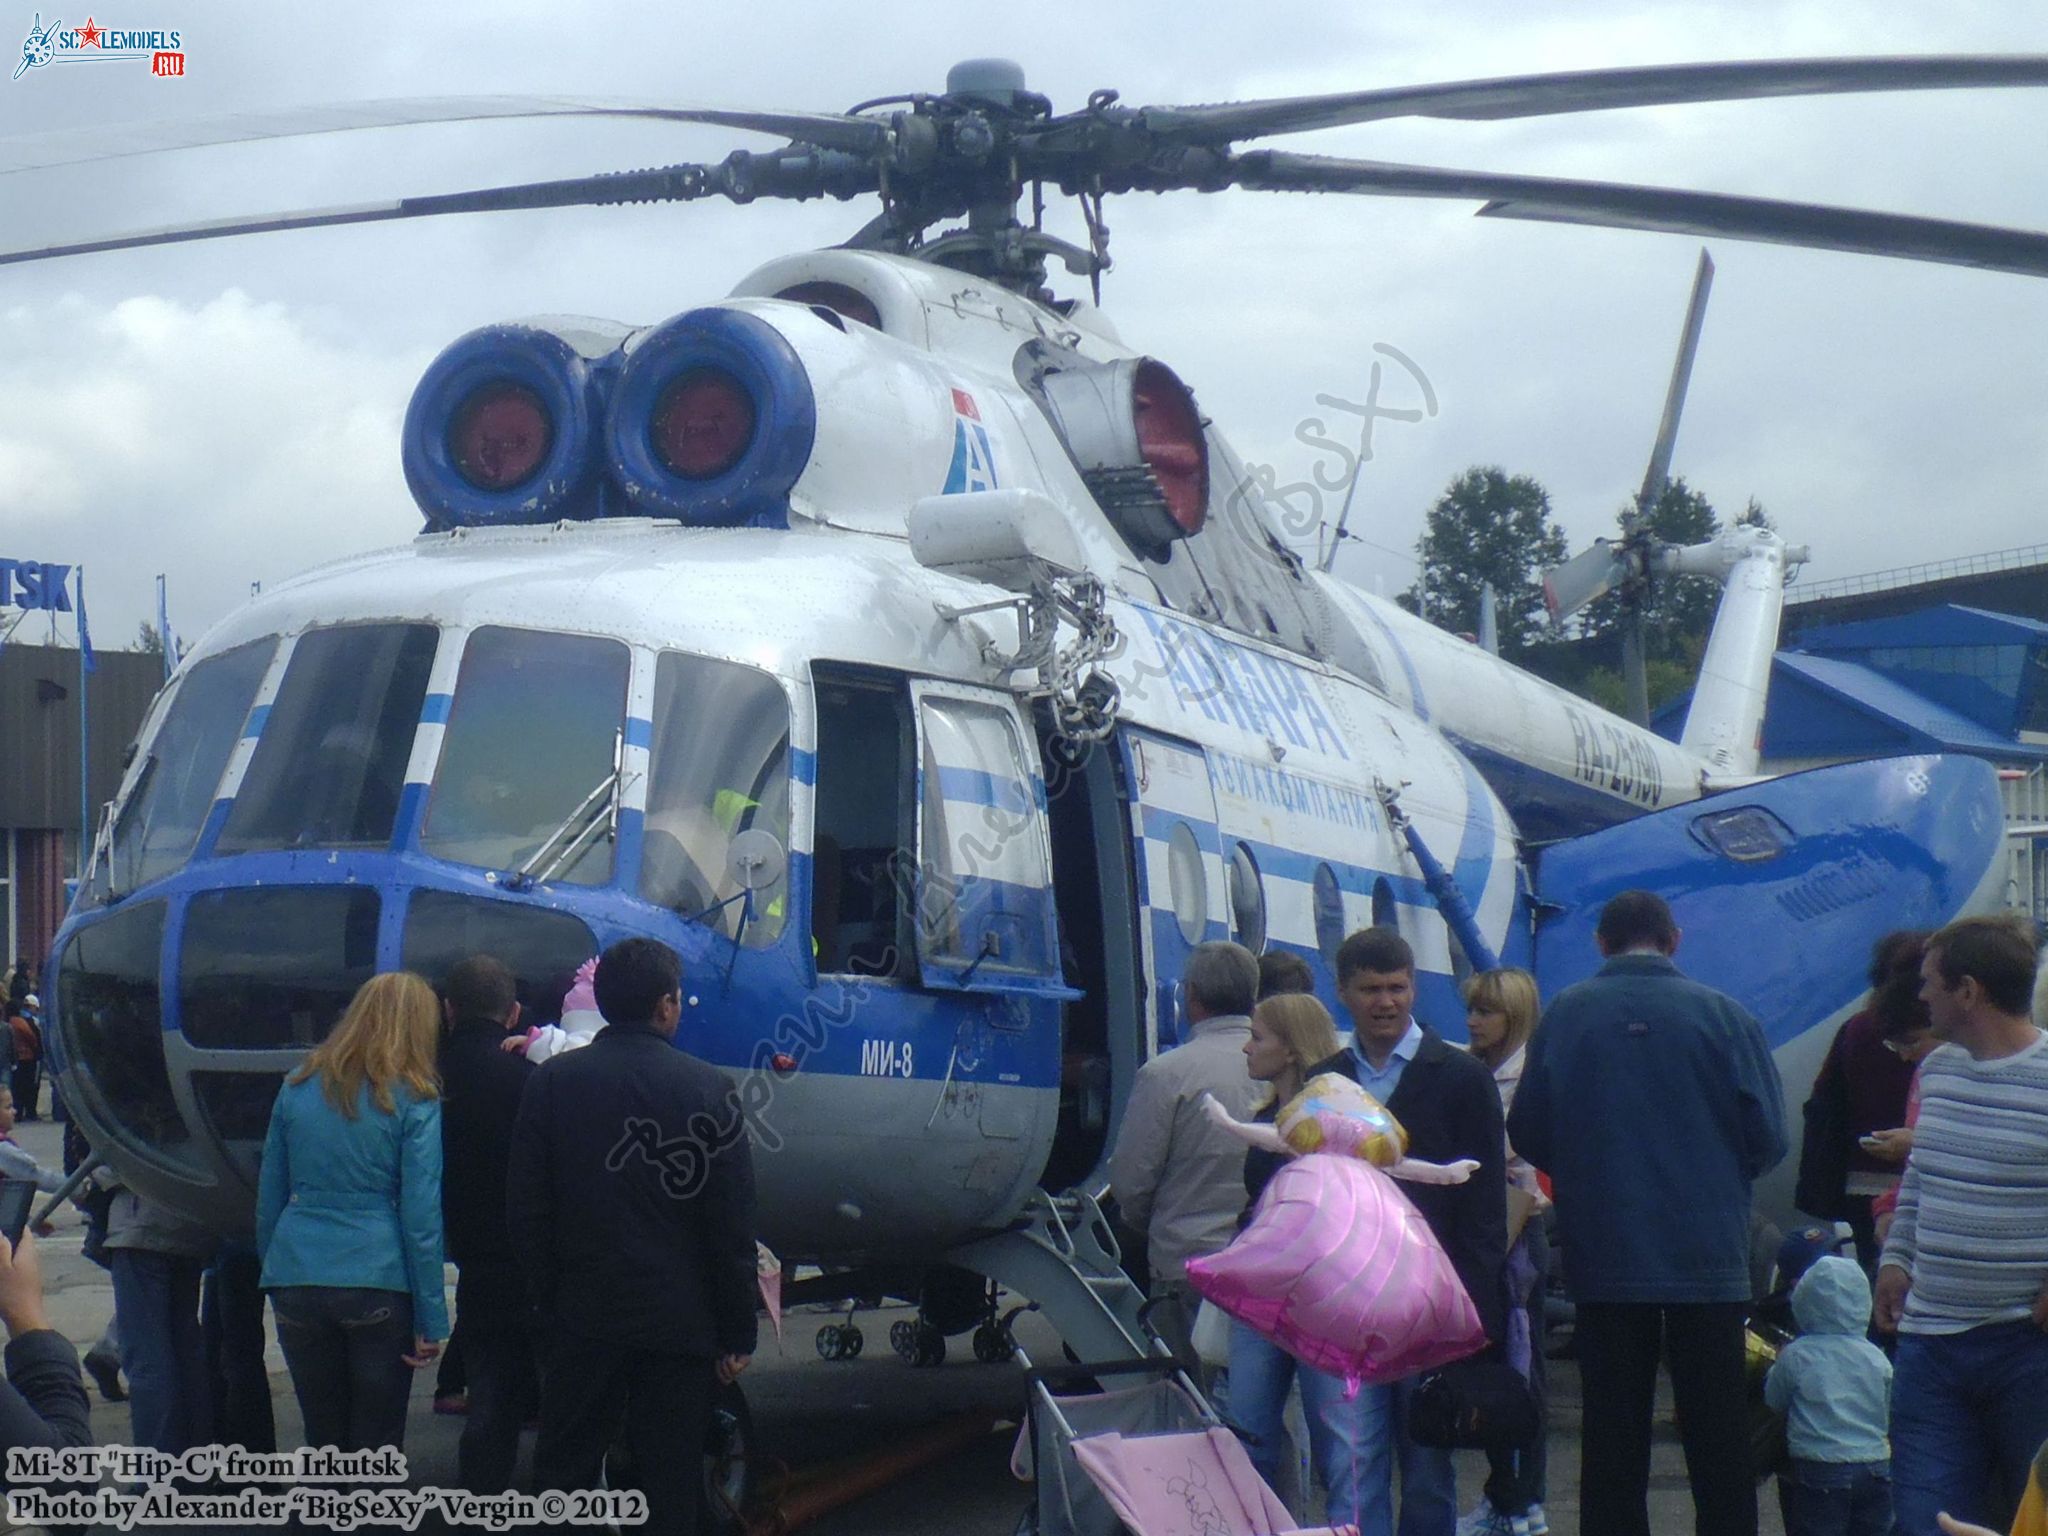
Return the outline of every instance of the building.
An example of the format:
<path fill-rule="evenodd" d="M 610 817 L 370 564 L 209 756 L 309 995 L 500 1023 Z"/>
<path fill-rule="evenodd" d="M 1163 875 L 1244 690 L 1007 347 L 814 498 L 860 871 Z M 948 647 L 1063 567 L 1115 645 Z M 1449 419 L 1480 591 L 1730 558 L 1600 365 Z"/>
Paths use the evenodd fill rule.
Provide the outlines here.
<path fill-rule="evenodd" d="M 2008 904 L 2048 923 L 2048 621 L 1943 602 L 1888 616 L 1797 628 L 1788 634 L 1773 662 L 1762 742 L 1763 771 L 1781 773 L 1850 760 L 1924 753 L 1964 754 L 1987 759 L 1999 767 L 2005 795 L 2010 865 Z M 1660 710 L 1654 724 L 1666 735 L 1680 734 L 1689 695 Z"/>
<path fill-rule="evenodd" d="M 81 830 L 80 740 L 82 683 L 90 741 L 89 774 L 84 788 L 94 824 L 117 788 L 126 754 L 163 679 L 162 656 L 153 653 L 97 651 L 97 670 L 82 680 L 77 649 L 10 643 L 0 648 L 0 932 L 4 932 L 6 964 L 24 956 L 39 971 L 67 905 L 67 883 L 77 875 Z"/>
<path fill-rule="evenodd" d="M 1821 626 L 1915 613 L 1940 604 L 1958 604 L 1994 612 L 2048 621 L 2048 545 L 2035 545 L 1811 583 L 1798 581 L 1788 589 L 1782 632 L 1788 637 Z"/>

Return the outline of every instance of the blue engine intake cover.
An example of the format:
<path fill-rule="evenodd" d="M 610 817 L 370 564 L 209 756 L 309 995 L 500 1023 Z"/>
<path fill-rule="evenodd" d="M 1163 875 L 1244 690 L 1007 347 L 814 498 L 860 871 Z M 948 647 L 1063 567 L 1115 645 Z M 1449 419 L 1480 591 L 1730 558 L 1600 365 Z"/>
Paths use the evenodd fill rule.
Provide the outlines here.
<path fill-rule="evenodd" d="M 480 328 L 453 342 L 430 366 L 412 396 L 402 434 L 403 473 L 431 531 L 470 525 L 532 524 L 591 514 L 593 481 L 599 464 L 596 440 L 604 413 L 600 370 L 560 336 L 531 326 L 510 324 Z M 495 492 L 472 484 L 454 464 L 447 441 L 456 413 L 477 390 L 495 383 L 516 384 L 534 392 L 548 414 L 553 432 L 549 450 L 535 473 L 517 486 Z"/>
<path fill-rule="evenodd" d="M 711 306 L 675 317 L 638 341 L 627 354 L 604 430 L 613 474 L 637 511 L 701 525 L 786 526 L 788 494 L 810 460 L 816 432 L 816 406 L 810 378 L 794 348 L 779 331 L 753 314 Z M 650 431 L 651 416 L 666 387 L 690 370 L 709 367 L 729 373 L 751 395 L 756 412 L 753 438 L 732 468 L 709 479 L 688 479 L 673 472 L 657 457 Z"/>

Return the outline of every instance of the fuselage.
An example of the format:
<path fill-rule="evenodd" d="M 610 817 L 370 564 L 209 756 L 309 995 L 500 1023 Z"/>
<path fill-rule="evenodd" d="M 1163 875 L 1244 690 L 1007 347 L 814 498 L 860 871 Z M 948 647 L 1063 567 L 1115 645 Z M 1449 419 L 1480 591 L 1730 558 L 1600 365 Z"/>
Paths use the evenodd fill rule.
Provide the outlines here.
<path fill-rule="evenodd" d="M 644 933 L 676 948 L 688 977 L 678 1044 L 727 1069 L 759 1159 L 763 1237 L 786 1256 L 830 1262 L 917 1260 L 1011 1220 L 1033 1188 L 1094 1178 L 1139 1062 L 1181 1036 L 1180 973 L 1192 944 L 1224 936 L 1304 955 L 1333 1006 L 1336 944 L 1367 923 L 1395 923 L 1417 950 L 1420 1016 L 1460 1038 L 1459 981 L 1473 963 L 1377 793 L 1389 786 L 1502 962 L 1545 968 L 1528 846 L 1675 815 L 1703 792 L 1695 758 L 1299 562 L 1282 545 L 1234 454 L 1207 423 L 1207 514 L 1139 548 L 1043 401 L 1040 374 L 1131 357 L 1098 315 L 1056 312 L 958 274 L 891 258 L 835 251 L 770 264 L 727 302 L 653 332 L 575 331 L 594 391 L 616 387 L 609 418 L 550 440 L 638 447 L 618 415 L 664 349 L 738 348 L 768 392 L 760 485 L 657 486 L 664 517 L 618 493 L 630 472 L 571 463 L 504 526 L 457 526 L 275 587 L 207 634 L 150 715 L 87 883 L 54 952 L 56 1067 L 91 1138 L 136 1187 L 232 1229 L 247 1223 L 259 1146 L 276 1086 L 370 973 L 494 952 L 516 969 L 530 1018 L 549 1019 L 578 963 L 620 937 Z M 1060 722 L 1053 679 L 1018 668 L 1017 592 L 920 564 L 905 533 L 917 504 L 1021 486 L 1051 505 L 1116 637 L 1096 663 L 1121 700 L 1101 740 L 1075 741 Z M 1863 953 L 1813 954 L 1798 1013 L 1767 1022 L 1789 1061 L 1856 997 Z M 1979 900 L 1978 840 L 1928 884 L 1929 913 Z M 787 866 L 750 894 L 733 846 L 748 831 L 771 835 Z M 1696 868 L 1661 852 L 1639 882 L 1713 892 L 1712 855 Z M 877 324 L 780 295 L 857 288 Z M 1880 855 L 1909 868 L 1928 842 L 1916 832 Z M 1963 773 L 1941 783 L 1974 806 L 1983 787 Z M 1818 848 L 1831 821 L 1797 829 Z"/>

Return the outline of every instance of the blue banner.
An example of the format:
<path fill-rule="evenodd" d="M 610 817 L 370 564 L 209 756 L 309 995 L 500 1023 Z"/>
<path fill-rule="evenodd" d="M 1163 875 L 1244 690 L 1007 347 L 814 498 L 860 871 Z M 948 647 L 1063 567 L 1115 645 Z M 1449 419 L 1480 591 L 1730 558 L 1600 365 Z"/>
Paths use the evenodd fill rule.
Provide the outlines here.
<path fill-rule="evenodd" d="M 85 605 L 85 592 L 83 582 L 83 571 L 80 567 L 77 576 L 78 595 L 77 606 L 77 626 L 81 657 L 82 672 L 86 675 L 97 671 L 97 662 L 90 638 Z M 87 825 L 89 836 L 89 817 Z"/>

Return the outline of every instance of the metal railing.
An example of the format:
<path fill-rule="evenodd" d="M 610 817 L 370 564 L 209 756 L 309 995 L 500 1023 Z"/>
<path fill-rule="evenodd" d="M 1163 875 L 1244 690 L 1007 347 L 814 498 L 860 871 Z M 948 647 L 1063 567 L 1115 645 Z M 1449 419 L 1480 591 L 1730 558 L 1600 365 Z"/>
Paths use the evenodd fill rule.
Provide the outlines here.
<path fill-rule="evenodd" d="M 2048 564 L 2048 543 L 2035 545 L 1913 566 L 1900 567 L 1809 584 L 1799 583 L 1787 591 L 1786 603 L 1789 608 L 1826 599 L 1879 592 L 1931 582 Z"/>

